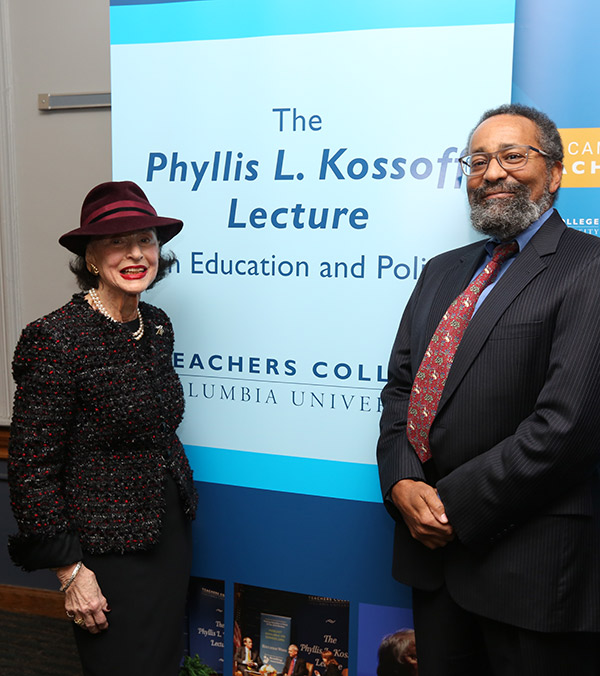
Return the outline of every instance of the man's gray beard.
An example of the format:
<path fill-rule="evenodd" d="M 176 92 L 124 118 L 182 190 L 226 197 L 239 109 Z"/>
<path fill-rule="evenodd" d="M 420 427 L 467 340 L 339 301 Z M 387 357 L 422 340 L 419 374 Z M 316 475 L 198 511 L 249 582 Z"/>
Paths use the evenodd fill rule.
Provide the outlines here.
<path fill-rule="evenodd" d="M 523 184 L 503 183 L 493 184 L 494 190 L 502 189 L 515 195 L 511 198 L 498 198 L 485 201 L 485 195 L 490 191 L 490 186 L 477 188 L 471 194 L 469 198 L 471 206 L 471 222 L 474 229 L 488 236 L 496 238 L 501 241 L 509 241 L 525 230 L 543 214 L 553 204 L 553 196 L 549 191 L 549 181 L 541 197 L 536 202 L 530 199 L 531 190 Z"/>

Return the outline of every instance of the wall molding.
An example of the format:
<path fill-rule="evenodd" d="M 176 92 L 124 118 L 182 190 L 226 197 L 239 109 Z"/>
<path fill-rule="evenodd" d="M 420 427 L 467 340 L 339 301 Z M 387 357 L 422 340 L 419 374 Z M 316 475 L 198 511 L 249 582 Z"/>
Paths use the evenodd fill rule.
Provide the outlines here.
<path fill-rule="evenodd" d="M 18 339 L 22 323 L 21 296 L 19 285 L 19 221 L 17 191 L 17 173 L 14 114 L 15 107 L 13 77 L 13 67 L 8 0 L 0 0 L 0 265 L 1 269 L 0 280 L 0 425 L 9 423 L 13 389 L 10 367 L 13 349 Z"/>

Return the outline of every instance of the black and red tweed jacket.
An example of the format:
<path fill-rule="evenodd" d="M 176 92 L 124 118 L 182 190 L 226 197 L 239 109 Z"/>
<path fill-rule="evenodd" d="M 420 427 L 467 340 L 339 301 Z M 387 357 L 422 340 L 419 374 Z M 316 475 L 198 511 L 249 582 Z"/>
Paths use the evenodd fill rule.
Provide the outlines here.
<path fill-rule="evenodd" d="M 20 531 L 8 540 L 12 561 L 28 570 L 65 565 L 81 558 L 82 550 L 92 553 L 121 553 L 150 549 L 158 540 L 165 506 L 164 483 L 169 472 L 177 484 L 184 511 L 192 519 L 195 515 L 197 497 L 189 464 L 176 431 L 183 415 L 184 401 L 182 387 L 172 365 L 173 328 L 165 312 L 150 305 L 139 303 L 146 331 L 138 342 L 125 325 L 113 322 L 91 308 L 82 294 L 76 294 L 68 304 L 25 327 L 16 349 L 12 366 L 16 388 L 9 446 L 9 479 L 12 508 Z"/>

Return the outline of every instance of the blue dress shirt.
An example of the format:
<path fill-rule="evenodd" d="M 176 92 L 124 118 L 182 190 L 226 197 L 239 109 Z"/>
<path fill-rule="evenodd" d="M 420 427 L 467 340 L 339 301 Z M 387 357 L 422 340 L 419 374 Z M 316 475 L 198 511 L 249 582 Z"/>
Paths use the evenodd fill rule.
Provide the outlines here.
<path fill-rule="evenodd" d="M 483 289 L 475 307 L 474 314 L 492 289 L 526 245 L 551 215 L 554 209 L 550 208 L 545 212 L 525 230 L 515 237 L 515 241 L 518 243 L 519 249 L 517 253 L 506 261 L 502 265 L 495 280 Z M 484 268 L 490 261 L 492 257 L 494 248 L 501 242 L 497 238 L 493 238 L 487 241 L 485 245 L 487 254 L 483 262 L 475 272 L 471 280 L 472 281 L 482 272 Z"/>

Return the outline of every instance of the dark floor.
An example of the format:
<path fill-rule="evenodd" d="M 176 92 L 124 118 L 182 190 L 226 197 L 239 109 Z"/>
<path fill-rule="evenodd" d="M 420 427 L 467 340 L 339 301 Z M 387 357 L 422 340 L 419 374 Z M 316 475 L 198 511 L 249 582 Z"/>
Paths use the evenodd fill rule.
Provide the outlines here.
<path fill-rule="evenodd" d="M 81 676 L 81 670 L 74 641 L 72 624 L 66 621 L 39 616 L 8 612 L 0 610 L 0 676 Z"/>

